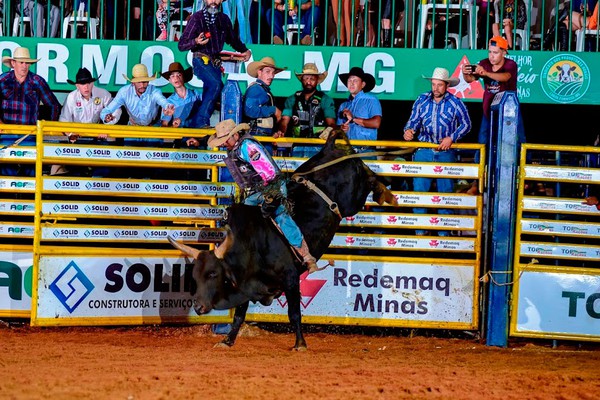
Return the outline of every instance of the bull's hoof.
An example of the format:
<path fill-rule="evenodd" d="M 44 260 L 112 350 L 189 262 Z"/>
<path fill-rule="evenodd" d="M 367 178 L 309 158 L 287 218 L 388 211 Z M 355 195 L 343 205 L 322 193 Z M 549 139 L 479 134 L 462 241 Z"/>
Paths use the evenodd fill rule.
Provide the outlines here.
<path fill-rule="evenodd" d="M 224 342 L 218 342 L 212 347 L 216 349 L 218 348 L 223 349 L 228 349 L 232 347 L 232 345 Z"/>
<path fill-rule="evenodd" d="M 307 351 L 308 349 L 306 345 L 302 346 L 296 346 L 292 348 L 292 351 L 296 351 L 300 352 Z"/>

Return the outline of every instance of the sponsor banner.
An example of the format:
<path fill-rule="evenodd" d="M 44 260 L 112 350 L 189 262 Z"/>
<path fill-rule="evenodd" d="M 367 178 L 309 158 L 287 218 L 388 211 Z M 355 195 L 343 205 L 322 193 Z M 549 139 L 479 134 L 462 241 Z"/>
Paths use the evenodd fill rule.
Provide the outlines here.
<path fill-rule="evenodd" d="M 522 233 L 537 233 L 582 236 L 593 236 L 595 237 L 600 236 L 600 224 L 585 223 L 552 221 L 540 220 L 521 220 L 521 229 Z"/>
<path fill-rule="evenodd" d="M 519 280 L 517 313 L 512 324 L 516 333 L 547 333 L 565 335 L 582 335 L 600 337 L 600 276 L 582 272 L 573 273 L 530 271 L 522 271 Z"/>
<path fill-rule="evenodd" d="M 537 243 L 529 242 L 521 242 L 520 249 L 520 256 L 553 257 L 564 259 L 577 259 L 586 260 L 595 259 L 600 260 L 600 246 L 589 246 L 579 245 L 559 244 Z"/>
<path fill-rule="evenodd" d="M 150 217 L 156 217 L 174 219 L 188 219 L 193 218 L 209 220 L 221 220 L 226 212 L 224 206 L 213 206 L 207 205 L 203 206 L 191 205 L 156 204 L 140 205 L 137 203 L 117 203 L 76 202 L 62 201 L 58 202 L 50 201 L 42 203 L 42 212 L 44 216 L 60 215 L 63 216 L 118 216 L 137 217 L 141 218 Z M 0 205 L 0 213 L 2 209 Z"/>
<path fill-rule="evenodd" d="M 397 236 L 388 235 L 348 234 L 339 233 L 334 236 L 329 248 L 362 248 L 392 250 L 422 250 L 445 251 L 466 251 L 473 252 L 475 249 L 475 239 L 442 237 Z"/>
<path fill-rule="evenodd" d="M 457 208 L 476 208 L 477 206 L 478 196 L 436 193 L 425 193 L 403 192 L 393 192 L 399 206 L 424 207 Z M 376 205 L 377 203 L 373 202 L 372 193 L 367 196 L 367 203 L 370 205 Z"/>
<path fill-rule="evenodd" d="M 32 281 L 32 274 L 33 256 L 31 252 L 10 251 L 0 250 L 0 316 L 28 316 L 31 309 Z"/>
<path fill-rule="evenodd" d="M 35 190 L 35 178 L 15 177 L 7 177 L 3 176 L 0 180 L 0 191 L 16 192 L 33 193 Z"/>
<path fill-rule="evenodd" d="M 596 169 L 583 168 L 565 167 L 541 166 L 527 166 L 524 168 L 525 172 L 525 177 L 531 179 L 536 178 L 554 180 L 577 182 L 600 182 L 600 170 Z"/>
<path fill-rule="evenodd" d="M 20 146 L 16 147 L 11 147 L 4 149 L 0 150 L 0 159 L 5 160 L 15 161 L 27 163 L 34 163 L 36 159 L 36 147 L 23 147 Z"/>
<path fill-rule="evenodd" d="M 89 257 L 41 256 L 39 261 L 36 303 L 36 313 L 31 319 L 46 320 L 48 325 L 66 323 L 62 320 L 84 320 L 93 325 L 93 318 L 110 318 L 115 324 L 120 323 L 129 318 L 133 321 L 168 318 L 172 320 L 189 321 L 189 317 L 197 317 L 193 307 L 193 300 L 190 294 L 193 286 L 192 270 L 193 264 L 186 262 L 185 258 L 131 257 L 124 258 L 95 256 Z M 228 310 L 210 312 L 207 316 L 229 316 Z"/>
<path fill-rule="evenodd" d="M 343 218 L 341 222 L 342 226 L 379 226 L 403 228 L 404 227 L 438 227 L 451 228 L 474 229 L 475 225 L 475 218 L 450 215 L 429 215 L 407 214 L 373 213 L 360 213 L 354 216 Z"/>
<path fill-rule="evenodd" d="M 0 222 L 0 237 L 23 238 L 33 238 L 34 231 L 34 227 L 33 223 L 7 222 Z"/>
<path fill-rule="evenodd" d="M 582 199 L 575 199 L 571 200 L 536 197 L 527 197 L 523 197 L 523 211 L 530 211 L 553 212 L 560 212 L 578 214 L 600 214 L 600 210 L 593 206 L 582 204 Z"/>
<path fill-rule="evenodd" d="M 90 179 L 74 178 L 63 178 L 45 177 L 43 181 L 43 190 L 50 193 L 63 192 L 88 193 L 115 193 L 136 195 L 140 194 L 157 195 L 180 195 L 197 196 L 220 197 L 229 197 L 235 195 L 236 185 L 233 183 L 206 183 L 190 182 L 145 180 L 141 181 L 123 180 Z"/>
<path fill-rule="evenodd" d="M 423 163 L 403 162 L 392 162 L 379 161 L 375 162 L 365 162 L 376 174 L 392 174 L 402 176 L 423 176 L 436 177 L 459 178 L 463 179 L 468 178 L 474 179 L 478 178 L 478 165 L 450 164 Z"/>
<path fill-rule="evenodd" d="M 77 146 L 61 144 L 46 144 L 44 147 L 44 157 L 49 158 L 60 158 L 73 160 L 98 161 L 114 160 L 117 161 L 135 161 L 143 163 L 152 162 L 152 163 L 183 164 L 205 164 L 208 166 L 213 166 L 220 162 L 220 165 L 224 165 L 221 161 L 226 156 L 225 152 L 218 152 L 170 149 L 154 149 L 100 146 Z"/>
<path fill-rule="evenodd" d="M 0 205 L 0 214 L 21 215 L 34 215 L 35 206 L 34 201 L 30 200 L 17 200 L 3 199 Z"/>
<path fill-rule="evenodd" d="M 474 323 L 475 293 L 475 265 L 462 266 L 422 263 L 400 263 L 373 261 L 336 261 L 335 265 L 309 275 L 302 274 L 300 284 L 302 313 L 304 318 L 318 317 L 364 319 L 368 320 L 413 321 L 444 323 Z M 287 302 L 284 295 L 277 299 L 268 307 L 251 303 L 249 310 L 249 318 L 263 314 L 287 315 Z"/>
<path fill-rule="evenodd" d="M 127 242 L 153 242 L 158 241 L 163 242 L 167 241 L 168 236 L 184 241 L 201 242 L 222 242 L 225 238 L 226 234 L 224 229 L 214 228 L 154 228 L 138 227 L 128 228 L 107 226 L 95 227 L 86 227 L 84 228 L 79 226 L 57 227 L 51 225 L 42 227 L 42 240 L 55 241 L 61 241 L 65 240 L 72 241 L 94 241 Z"/>

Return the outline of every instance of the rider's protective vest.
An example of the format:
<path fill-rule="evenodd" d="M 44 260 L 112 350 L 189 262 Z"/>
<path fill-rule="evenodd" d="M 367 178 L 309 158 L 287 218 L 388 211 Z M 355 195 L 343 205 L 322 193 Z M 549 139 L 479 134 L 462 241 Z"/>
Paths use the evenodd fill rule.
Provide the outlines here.
<path fill-rule="evenodd" d="M 295 100 L 292 112 L 294 122 L 293 137 L 311 138 L 318 137 L 318 133 L 323 129 L 313 129 L 316 127 L 325 127 L 325 118 L 324 111 L 321 104 L 324 93 L 318 90 L 306 101 L 302 91 L 297 91 L 295 94 Z"/>

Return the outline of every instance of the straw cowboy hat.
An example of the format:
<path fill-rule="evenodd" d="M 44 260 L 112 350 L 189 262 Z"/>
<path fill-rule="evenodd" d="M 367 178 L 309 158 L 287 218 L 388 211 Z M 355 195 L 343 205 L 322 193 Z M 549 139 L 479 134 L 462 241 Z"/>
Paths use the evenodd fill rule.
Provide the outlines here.
<path fill-rule="evenodd" d="M 75 81 L 68 79 L 67 78 L 67 82 L 72 85 L 79 84 L 85 84 L 95 82 L 98 78 L 99 80 L 99 75 L 97 78 L 93 78 L 91 72 L 86 68 L 80 68 L 77 73 L 76 76 Z"/>
<path fill-rule="evenodd" d="M 12 68 L 11 62 L 12 60 L 17 61 L 28 63 L 35 63 L 39 61 L 39 59 L 34 59 L 30 57 L 29 49 L 22 47 L 17 47 L 13 52 L 13 57 L 7 56 L 2 57 L 2 63 L 9 68 Z"/>
<path fill-rule="evenodd" d="M 373 75 L 364 72 L 363 68 L 357 67 L 352 67 L 348 73 L 339 74 L 339 77 L 343 84 L 347 87 L 347 81 L 350 76 L 356 76 L 360 78 L 365 84 L 365 85 L 362 91 L 366 93 L 372 90 L 375 86 L 375 79 Z"/>
<path fill-rule="evenodd" d="M 431 81 L 432 80 L 441 80 L 447 82 L 449 87 L 451 87 L 455 86 L 459 83 L 459 79 L 458 78 L 450 77 L 448 70 L 444 68 L 442 68 L 438 67 L 434 69 L 433 74 L 431 77 L 427 77 L 423 75 L 423 78 Z"/>
<path fill-rule="evenodd" d="M 132 69 L 132 77 L 131 79 L 124 74 L 123 73 L 123 77 L 127 80 L 133 83 L 142 82 L 148 82 L 156 79 L 158 75 L 149 76 L 147 67 L 143 64 L 135 64 Z"/>
<path fill-rule="evenodd" d="M 169 65 L 168 71 L 162 73 L 161 76 L 168 80 L 173 72 L 180 72 L 182 75 L 184 83 L 189 82 L 193 77 L 193 71 L 192 67 L 185 69 L 183 67 L 179 62 L 174 62 Z"/>
<path fill-rule="evenodd" d="M 252 77 L 257 78 L 257 72 L 261 69 L 265 67 L 271 67 L 275 69 L 275 74 L 276 74 L 288 68 L 286 67 L 277 67 L 273 58 L 269 57 L 264 57 L 260 60 L 251 62 L 247 67 L 247 73 Z"/>
<path fill-rule="evenodd" d="M 243 130 L 250 130 L 249 124 L 243 123 L 236 125 L 233 119 L 228 119 L 218 123 L 215 127 L 216 133 L 209 137 L 208 142 L 207 140 L 208 147 L 218 147 L 222 145 L 230 138 L 236 133 Z"/>
<path fill-rule="evenodd" d="M 315 63 L 306 63 L 303 67 L 302 72 L 300 73 L 295 72 L 295 73 L 297 77 L 301 82 L 303 74 L 304 75 L 314 75 L 318 76 L 318 84 L 322 83 L 325 79 L 327 76 L 327 71 L 320 73 Z"/>

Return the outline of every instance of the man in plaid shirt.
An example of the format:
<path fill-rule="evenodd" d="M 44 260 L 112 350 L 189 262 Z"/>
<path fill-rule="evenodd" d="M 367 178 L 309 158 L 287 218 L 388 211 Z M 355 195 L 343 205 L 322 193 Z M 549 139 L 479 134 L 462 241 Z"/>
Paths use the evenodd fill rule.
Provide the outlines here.
<path fill-rule="evenodd" d="M 0 99 L 1 103 L 0 114 L 0 122 L 8 124 L 35 125 L 39 118 L 40 102 L 50 108 L 50 120 L 58 120 L 61 106 L 45 79 L 29 70 L 32 64 L 40 60 L 31 58 L 28 48 L 18 47 L 13 52 L 13 57 L 5 56 L 2 60 L 3 64 L 10 68 L 10 71 L 0 76 Z M 3 164 L 1 175 L 20 175 L 33 176 L 34 170 L 31 165 L 19 169 L 18 166 Z M 28 142 L 24 140 L 23 144 L 35 145 L 35 138 L 31 138 Z"/>

